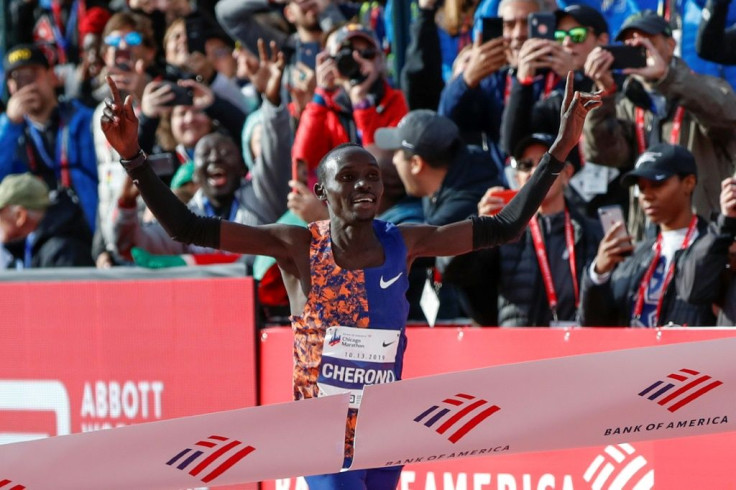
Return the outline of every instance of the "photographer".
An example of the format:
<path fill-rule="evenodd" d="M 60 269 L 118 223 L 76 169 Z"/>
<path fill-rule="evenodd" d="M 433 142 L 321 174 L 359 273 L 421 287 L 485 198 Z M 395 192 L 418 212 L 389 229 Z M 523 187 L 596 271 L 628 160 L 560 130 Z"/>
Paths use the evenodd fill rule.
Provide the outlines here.
<path fill-rule="evenodd" d="M 615 57 L 610 52 L 599 47 L 591 52 L 585 64 L 585 72 L 602 92 L 603 105 L 591 114 L 584 128 L 584 151 L 586 160 L 627 171 L 632 168 L 639 155 L 643 154 L 649 146 L 661 142 L 682 145 L 695 155 L 699 178 L 692 197 L 695 211 L 706 218 L 719 210 L 719 198 L 722 180 L 733 174 L 736 151 L 736 95 L 726 80 L 692 72 L 689 66 L 675 54 L 676 43 L 669 23 L 652 11 L 643 11 L 628 18 L 616 39 L 628 45 L 645 48 L 647 60 L 645 67 L 623 69 L 628 79 L 619 87 L 614 81 L 611 67 Z M 644 231 L 645 217 L 631 191 L 628 226 L 636 239 L 640 239 Z"/>
<path fill-rule="evenodd" d="M 359 24 L 349 24 L 336 31 L 327 38 L 326 51 L 318 54 L 316 71 L 317 87 L 312 101 L 306 106 L 298 126 L 292 151 L 292 159 L 296 162 L 305 162 L 310 174 L 310 182 L 315 179 L 313 173 L 322 157 L 333 148 L 344 142 L 355 142 L 365 146 L 374 143 L 374 132 L 378 127 L 395 127 L 408 110 L 405 99 L 401 91 L 391 87 L 386 79 L 384 57 L 372 32 Z"/>

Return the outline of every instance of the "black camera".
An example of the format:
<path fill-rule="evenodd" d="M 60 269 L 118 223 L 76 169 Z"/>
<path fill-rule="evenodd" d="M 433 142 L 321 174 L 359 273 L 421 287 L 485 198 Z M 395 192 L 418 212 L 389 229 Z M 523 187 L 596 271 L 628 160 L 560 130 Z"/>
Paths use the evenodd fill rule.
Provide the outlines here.
<path fill-rule="evenodd" d="M 363 81 L 366 77 L 361 72 L 359 63 L 353 58 L 353 49 L 348 46 L 341 48 L 333 58 L 335 61 L 339 74 L 349 80 L 351 84 L 356 85 Z"/>

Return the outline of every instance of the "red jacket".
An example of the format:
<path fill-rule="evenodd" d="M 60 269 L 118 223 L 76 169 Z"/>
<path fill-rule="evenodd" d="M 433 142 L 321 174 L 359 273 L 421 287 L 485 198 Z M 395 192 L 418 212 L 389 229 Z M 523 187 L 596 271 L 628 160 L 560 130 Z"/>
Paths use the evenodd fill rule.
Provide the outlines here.
<path fill-rule="evenodd" d="M 315 99 L 307 105 L 300 119 L 292 149 L 292 160 L 295 164 L 299 161 L 305 161 L 311 178 L 319 162 L 325 154 L 338 145 L 352 141 L 366 146 L 374 143 L 374 134 L 377 129 L 383 127 L 395 127 L 408 110 L 404 95 L 401 91 L 393 88 L 384 80 L 384 95 L 379 104 L 362 109 L 354 109 L 351 116 L 358 134 L 352 137 L 340 119 L 340 107 L 334 99 L 340 91 L 327 92 L 319 88 L 315 92 Z"/>

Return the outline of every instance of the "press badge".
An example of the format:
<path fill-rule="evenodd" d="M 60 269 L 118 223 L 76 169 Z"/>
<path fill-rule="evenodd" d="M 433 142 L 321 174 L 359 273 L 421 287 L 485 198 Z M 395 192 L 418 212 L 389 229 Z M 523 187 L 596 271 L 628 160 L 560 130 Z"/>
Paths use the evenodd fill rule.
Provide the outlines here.
<path fill-rule="evenodd" d="M 401 331 L 395 330 L 372 329 L 339 326 L 327 328 L 324 342 L 319 374 L 317 382 L 320 397 L 346 393 L 350 393 L 350 408 L 358 408 L 362 399 L 363 387 L 367 385 L 386 383 L 397 381 L 395 367 Z"/>

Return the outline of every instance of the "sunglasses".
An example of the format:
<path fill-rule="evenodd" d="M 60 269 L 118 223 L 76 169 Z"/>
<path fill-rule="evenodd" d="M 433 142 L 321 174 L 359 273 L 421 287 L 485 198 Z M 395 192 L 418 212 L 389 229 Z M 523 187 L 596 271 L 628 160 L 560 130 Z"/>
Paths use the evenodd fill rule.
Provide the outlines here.
<path fill-rule="evenodd" d="M 512 159 L 511 163 L 513 168 L 518 171 L 527 172 L 531 171 L 538 163 L 530 159 Z"/>
<path fill-rule="evenodd" d="M 577 44 L 582 43 L 587 39 L 588 33 L 588 28 L 580 26 L 579 27 L 575 27 L 567 31 L 563 30 L 556 30 L 554 33 L 554 38 L 557 42 L 562 43 L 564 42 L 565 38 L 569 36 L 572 42 Z"/>
<path fill-rule="evenodd" d="M 141 33 L 135 31 L 131 31 L 124 35 L 115 34 L 111 34 L 105 37 L 104 40 L 105 44 L 112 47 L 118 48 L 123 40 L 127 46 L 132 47 L 138 46 L 142 44 L 143 40 Z"/>

